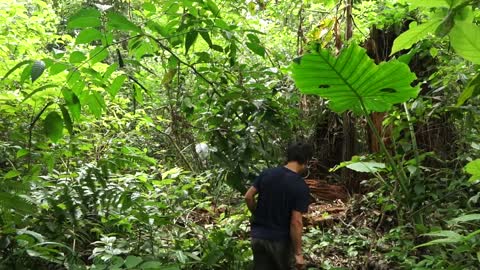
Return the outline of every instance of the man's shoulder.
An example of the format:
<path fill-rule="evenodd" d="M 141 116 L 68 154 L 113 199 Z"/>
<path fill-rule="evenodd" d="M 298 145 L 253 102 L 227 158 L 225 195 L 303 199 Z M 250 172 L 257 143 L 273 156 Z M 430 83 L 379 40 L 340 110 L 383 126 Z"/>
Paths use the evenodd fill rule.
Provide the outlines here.
<path fill-rule="evenodd" d="M 300 192 L 302 193 L 307 192 L 307 193 L 309 192 L 309 188 L 305 181 L 301 176 L 297 175 L 295 176 L 291 176 L 296 178 L 291 180 L 294 180 L 289 182 L 292 183 L 294 188 L 296 192 Z"/>
<path fill-rule="evenodd" d="M 272 168 L 267 168 L 262 171 L 260 175 L 262 176 L 267 175 L 274 173 L 278 173 L 282 171 L 282 167 L 270 167 Z"/>

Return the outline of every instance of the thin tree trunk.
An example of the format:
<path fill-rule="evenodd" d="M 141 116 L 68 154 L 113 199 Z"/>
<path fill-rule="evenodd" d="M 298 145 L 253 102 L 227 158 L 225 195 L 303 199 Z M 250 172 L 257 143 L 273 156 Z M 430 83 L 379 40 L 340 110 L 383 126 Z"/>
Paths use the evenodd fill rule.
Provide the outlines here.
<path fill-rule="evenodd" d="M 342 156 L 342 160 L 345 161 L 351 160 L 354 153 L 355 138 L 355 134 L 354 119 L 349 112 L 345 112 L 342 117 L 343 121 L 343 137 Z M 353 32 L 352 9 L 353 0 L 346 0 L 346 25 L 345 40 L 348 41 L 352 36 Z M 342 171 L 342 178 L 345 182 L 350 192 L 358 192 L 359 190 L 358 181 L 355 181 L 352 176 L 352 171 L 345 168 Z"/>

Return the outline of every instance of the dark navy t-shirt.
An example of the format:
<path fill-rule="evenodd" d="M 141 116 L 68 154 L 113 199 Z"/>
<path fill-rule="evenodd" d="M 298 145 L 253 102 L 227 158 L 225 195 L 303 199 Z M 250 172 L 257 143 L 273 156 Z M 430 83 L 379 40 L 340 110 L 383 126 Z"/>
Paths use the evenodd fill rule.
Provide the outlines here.
<path fill-rule="evenodd" d="M 258 193 L 257 207 L 254 212 L 251 227 L 251 234 L 252 238 L 256 238 L 270 240 L 288 240 L 290 236 L 290 222 L 292 210 L 295 210 L 304 213 L 308 211 L 309 197 L 309 189 L 301 176 L 285 167 L 276 167 L 278 168 L 268 169 L 264 171 L 258 176 L 253 185 L 257 189 Z"/>

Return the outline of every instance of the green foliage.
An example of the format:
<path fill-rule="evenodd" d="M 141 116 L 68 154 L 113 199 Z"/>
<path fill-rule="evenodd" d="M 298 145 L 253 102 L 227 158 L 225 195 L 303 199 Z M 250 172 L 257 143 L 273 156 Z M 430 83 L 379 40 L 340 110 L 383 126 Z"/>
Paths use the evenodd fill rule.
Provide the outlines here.
<path fill-rule="evenodd" d="M 408 30 L 395 39 L 391 54 L 396 53 L 404 49 L 408 49 L 414 44 L 423 39 L 429 34 L 435 32 L 436 36 L 443 37 L 449 35 L 450 41 L 457 54 L 474 63 L 480 63 L 480 59 L 478 57 L 480 50 L 478 46 L 480 42 L 480 27 L 471 21 L 474 19 L 472 8 L 469 2 L 455 1 L 446 1 L 441 0 L 437 1 L 407 1 L 413 8 L 422 7 L 435 8 L 437 12 L 432 14 L 430 20 L 426 22 Z M 448 6 L 448 12 L 445 11 Z"/>
<path fill-rule="evenodd" d="M 444 8 L 450 7 L 450 2 L 454 2 L 453 1 L 443 0 L 432 0 L 428 1 L 414 0 L 405 0 L 404 2 L 408 3 L 409 4 L 411 8 L 420 8 L 418 7 L 425 8 L 429 8 L 446 7 Z"/>
<path fill-rule="evenodd" d="M 128 31 L 131 31 L 139 33 L 141 32 L 141 28 L 129 21 L 126 17 L 121 14 L 119 14 L 114 12 L 110 12 L 106 14 L 107 18 L 107 26 L 111 27 L 113 29 Z"/>
<path fill-rule="evenodd" d="M 480 159 L 476 159 L 468 163 L 465 167 L 465 171 L 470 174 L 472 175 L 469 181 L 472 182 L 476 182 L 474 181 L 480 180 Z"/>
<path fill-rule="evenodd" d="M 473 97 L 480 95 L 480 75 L 478 75 L 473 79 L 471 80 L 463 91 L 458 98 L 456 106 L 460 106 L 464 104 L 467 100 Z"/>
<path fill-rule="evenodd" d="M 369 1 L 353 2 L 354 36 L 337 57 L 333 53 L 345 35 L 345 3 L 332 1 L 236 1 L 117 1 L 94 4 L 83 1 L 6 1 L 0 3 L 0 86 L 0 269 L 249 269 L 252 256 L 248 238 L 248 214 L 238 190 L 243 192 L 261 169 L 281 164 L 285 143 L 297 137 L 309 138 L 320 149 L 339 146 L 341 121 L 326 108 L 326 102 L 335 111 L 386 112 L 385 125 L 392 125 L 391 143 L 385 153 L 392 153 L 392 162 L 379 155 L 366 155 L 366 128 L 361 117 L 356 120 L 357 150 L 369 157 L 339 164 L 360 172 L 373 172 L 377 178 L 362 182 L 361 190 L 370 190 L 359 205 L 347 205 L 350 215 L 335 227 L 308 229 L 305 239 L 307 260 L 316 261 L 325 269 L 355 269 L 373 261 L 386 262 L 388 269 L 466 269 L 479 265 L 474 251 L 478 251 L 477 214 L 460 215 L 478 207 L 477 173 L 478 149 L 478 78 L 476 33 L 479 16 L 477 7 L 462 1 Z M 393 39 L 411 19 L 422 22 L 398 37 L 392 51 L 412 49 L 398 58 L 416 71 L 395 60 L 376 65 L 357 44 L 374 45 L 385 51 L 383 60 L 369 49 L 369 55 L 377 61 L 386 60 Z M 322 98 L 301 96 L 281 68 L 309 46 L 321 48 L 316 53 L 306 54 L 293 68 L 294 78 L 301 91 L 317 94 Z M 455 147 L 446 158 L 437 147 L 427 148 L 436 141 Z M 426 244 L 434 238 L 435 244 L 412 249 L 419 244 L 417 236 L 430 231 L 442 232 L 423 235 Z M 446 125 L 453 130 L 446 143 L 441 132 Z M 419 81 L 423 94 L 414 101 L 419 89 L 410 84 Z M 405 111 L 392 106 L 406 100 Z M 319 163 L 330 157 L 319 150 Z M 451 101 L 458 98 L 458 107 L 453 107 Z M 414 148 L 413 137 L 418 139 L 418 149 Z M 344 182 L 332 172 L 335 181 Z M 470 184 L 465 172 L 473 176 Z"/>
<path fill-rule="evenodd" d="M 425 236 L 438 238 L 422 244 L 415 247 L 418 248 L 436 245 L 440 245 L 447 246 L 448 250 L 454 254 L 457 254 L 464 257 L 465 260 L 453 262 L 444 262 L 444 264 L 450 265 L 453 267 L 462 267 L 462 269 L 469 269 L 480 262 L 480 258 L 478 256 L 478 244 L 480 240 L 477 234 L 480 234 L 480 230 L 476 230 L 465 235 L 453 230 L 446 230 L 434 231 L 423 235 Z M 448 223 L 452 225 L 456 225 L 459 223 L 465 223 L 480 220 L 480 215 L 476 214 L 469 214 L 460 216 L 449 221 Z M 460 225 L 458 229 L 465 228 L 464 226 Z"/>
<path fill-rule="evenodd" d="M 404 32 L 399 36 L 395 40 L 392 48 L 391 55 L 392 55 L 402 50 L 409 49 L 416 43 L 421 40 L 425 38 L 430 34 L 435 33 L 436 29 L 439 27 L 442 22 L 442 19 L 434 19 L 419 25 L 415 25 L 416 23 L 410 24 L 410 28 L 408 31 Z"/>
<path fill-rule="evenodd" d="M 450 33 L 450 37 L 452 46 L 458 54 L 468 60 L 474 62 L 472 63 L 480 64 L 480 26 L 475 25 L 470 22 L 463 22 L 457 21 L 453 27 Z"/>
<path fill-rule="evenodd" d="M 403 102 L 418 95 L 418 88 L 409 86 L 416 77 L 403 62 L 393 61 L 377 65 L 366 55 L 365 50 L 354 44 L 347 48 L 335 59 L 327 49 L 320 49 L 317 54 L 308 54 L 301 57 L 293 66 L 292 75 L 298 88 L 304 93 L 319 95 L 330 100 L 330 108 L 336 112 L 342 112 L 350 109 L 357 113 L 376 111 L 381 112 L 389 110 L 393 104 Z"/>

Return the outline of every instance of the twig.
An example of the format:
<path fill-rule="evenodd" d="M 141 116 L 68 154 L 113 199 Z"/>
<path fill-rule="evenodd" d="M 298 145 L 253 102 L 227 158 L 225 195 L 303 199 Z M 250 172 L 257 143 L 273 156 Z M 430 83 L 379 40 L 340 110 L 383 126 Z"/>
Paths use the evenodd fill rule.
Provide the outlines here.
<path fill-rule="evenodd" d="M 159 132 L 160 133 L 166 136 L 167 136 L 174 146 L 182 159 L 189 169 L 190 171 L 194 172 L 193 168 L 192 167 L 179 147 L 175 142 L 171 135 L 165 132 L 158 130 Z"/>

